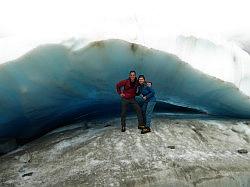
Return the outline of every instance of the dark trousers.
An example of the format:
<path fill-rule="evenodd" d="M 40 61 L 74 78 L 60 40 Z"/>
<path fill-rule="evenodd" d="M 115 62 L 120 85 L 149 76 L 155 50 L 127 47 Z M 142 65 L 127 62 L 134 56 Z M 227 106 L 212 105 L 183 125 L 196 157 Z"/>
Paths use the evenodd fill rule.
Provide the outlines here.
<path fill-rule="evenodd" d="M 132 105 L 136 112 L 138 120 L 138 125 L 142 125 L 144 124 L 143 122 L 143 118 L 141 109 L 139 105 L 134 98 L 132 99 L 127 99 L 121 98 L 121 124 L 122 126 L 126 126 L 126 118 L 127 110 L 129 105 Z"/>

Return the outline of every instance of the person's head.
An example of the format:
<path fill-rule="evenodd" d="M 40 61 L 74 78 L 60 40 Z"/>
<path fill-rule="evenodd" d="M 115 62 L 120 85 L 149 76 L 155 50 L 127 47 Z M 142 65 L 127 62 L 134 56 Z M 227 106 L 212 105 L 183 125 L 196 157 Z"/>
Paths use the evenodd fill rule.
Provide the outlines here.
<path fill-rule="evenodd" d="M 139 84 L 141 84 L 141 85 L 145 83 L 145 76 L 143 75 L 139 75 L 138 80 Z"/>
<path fill-rule="evenodd" d="M 136 79 L 136 72 L 133 70 L 131 70 L 129 74 L 129 77 L 131 81 L 135 81 Z"/>
<path fill-rule="evenodd" d="M 152 82 L 147 82 L 147 86 L 151 87 L 152 86 Z"/>

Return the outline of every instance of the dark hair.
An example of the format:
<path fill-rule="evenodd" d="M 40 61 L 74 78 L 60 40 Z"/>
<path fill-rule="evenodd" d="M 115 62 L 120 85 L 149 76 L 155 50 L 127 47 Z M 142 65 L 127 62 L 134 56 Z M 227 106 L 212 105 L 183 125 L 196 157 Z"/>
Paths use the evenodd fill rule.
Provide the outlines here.
<path fill-rule="evenodd" d="M 149 83 L 152 85 L 152 82 L 148 81 L 146 82 Z"/>
<path fill-rule="evenodd" d="M 139 75 L 138 77 L 138 81 L 141 77 L 142 78 L 145 80 L 145 76 L 143 75 Z"/>
<path fill-rule="evenodd" d="M 132 70 L 129 72 L 129 74 L 134 73 L 136 74 L 136 71 Z"/>

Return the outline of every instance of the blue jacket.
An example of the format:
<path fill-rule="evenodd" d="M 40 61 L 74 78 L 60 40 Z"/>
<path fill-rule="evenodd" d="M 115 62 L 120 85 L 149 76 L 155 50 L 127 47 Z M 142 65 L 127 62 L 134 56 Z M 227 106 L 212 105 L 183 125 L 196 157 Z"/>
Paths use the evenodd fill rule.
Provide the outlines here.
<path fill-rule="evenodd" d="M 142 84 L 144 85 L 139 85 L 138 90 L 136 95 L 142 95 L 143 97 L 146 96 L 146 98 L 145 102 L 154 101 L 156 101 L 155 92 L 153 88 L 148 86 L 146 85 L 148 84 Z"/>

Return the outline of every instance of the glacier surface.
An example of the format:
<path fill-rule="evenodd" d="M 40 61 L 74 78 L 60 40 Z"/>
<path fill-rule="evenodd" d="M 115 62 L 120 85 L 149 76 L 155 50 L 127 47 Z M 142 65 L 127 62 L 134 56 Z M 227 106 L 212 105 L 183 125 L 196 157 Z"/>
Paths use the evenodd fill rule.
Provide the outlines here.
<path fill-rule="evenodd" d="M 172 54 L 165 52 L 148 48 L 134 43 L 130 43 L 122 40 L 105 40 L 91 43 L 83 48 L 76 50 L 71 50 L 63 45 L 57 44 L 43 45 L 34 49 L 20 58 L 4 63 L 0 65 L 0 83 L 1 87 L 0 92 L 0 138 L 12 138 L 23 139 L 30 138 L 52 129 L 60 124 L 64 123 L 80 114 L 86 117 L 98 111 L 106 114 L 108 109 L 115 105 L 119 106 L 119 97 L 115 91 L 115 83 L 119 80 L 126 78 L 129 70 L 133 69 L 140 73 L 145 74 L 147 78 L 153 82 L 157 95 L 158 102 L 159 101 L 200 110 L 212 115 L 219 115 L 231 117 L 246 118 L 250 118 L 250 100 L 248 95 L 237 87 L 234 83 L 211 76 L 193 67 L 176 56 Z"/>
<path fill-rule="evenodd" d="M 153 130 L 150 134 L 145 135 L 141 135 L 139 130 L 135 127 L 136 118 L 129 118 L 127 122 L 127 130 L 124 134 L 120 130 L 120 118 L 113 118 L 105 122 L 97 123 L 82 122 L 59 128 L 1 157 L 0 158 L 0 182 L 1 186 L 110 186 L 131 186 L 194 187 L 219 187 L 223 186 L 232 187 L 245 187 L 250 185 L 250 154 L 240 154 L 236 151 L 243 148 L 249 150 L 250 148 L 250 134 L 245 133 L 250 130 L 250 121 L 238 119 L 232 120 L 219 119 L 213 120 L 189 119 L 177 119 L 176 116 L 172 119 L 166 118 L 159 118 L 157 114 L 152 122 Z M 91 128 L 85 129 L 86 123 Z M 103 127 L 104 124 L 109 126 Z"/>

